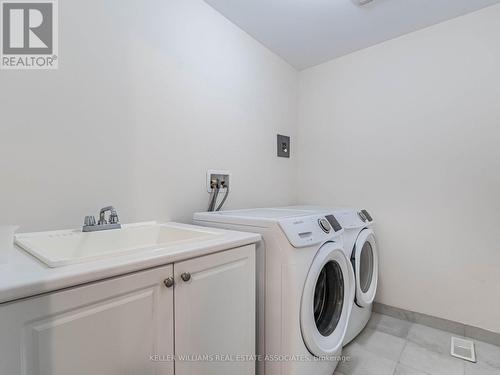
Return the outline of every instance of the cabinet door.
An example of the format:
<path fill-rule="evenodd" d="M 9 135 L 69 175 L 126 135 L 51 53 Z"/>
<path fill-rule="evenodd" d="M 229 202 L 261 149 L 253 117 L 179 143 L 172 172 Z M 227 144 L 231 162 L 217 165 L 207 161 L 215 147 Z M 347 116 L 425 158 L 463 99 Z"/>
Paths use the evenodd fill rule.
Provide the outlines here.
<path fill-rule="evenodd" d="M 245 361 L 237 356 L 255 356 L 255 246 L 251 245 L 174 264 L 176 284 L 175 293 L 175 327 L 176 375 L 255 375 L 255 357 Z M 182 275 L 187 273 L 191 276 L 187 282 L 183 280 Z"/>
<path fill-rule="evenodd" d="M 91 374 L 122 375 L 173 375 L 173 362 L 160 362 L 153 359 L 166 359 L 173 354 L 173 290 L 162 283 L 166 278 L 173 275 L 173 266 L 167 266 L 57 292 L 0 306 L 0 374 L 25 375 L 87 375 Z"/>

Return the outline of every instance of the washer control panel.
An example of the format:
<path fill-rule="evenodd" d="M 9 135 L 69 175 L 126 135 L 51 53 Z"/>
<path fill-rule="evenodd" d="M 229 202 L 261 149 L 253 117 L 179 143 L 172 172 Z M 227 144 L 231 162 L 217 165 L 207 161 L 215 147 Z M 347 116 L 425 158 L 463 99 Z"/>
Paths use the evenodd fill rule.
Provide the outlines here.
<path fill-rule="evenodd" d="M 334 215 L 327 215 L 326 218 L 327 220 L 330 224 L 335 232 L 338 232 L 342 230 L 343 229 L 342 227 Z"/>
<path fill-rule="evenodd" d="M 332 228 L 329 222 L 326 218 L 320 218 L 318 221 L 318 223 L 320 227 L 324 232 L 328 234 L 331 232 Z"/>
<path fill-rule="evenodd" d="M 329 218 L 323 215 L 312 215 L 310 216 L 306 216 L 283 219 L 279 221 L 279 225 L 285 234 L 292 246 L 297 248 L 310 246 L 331 240 L 332 241 L 338 240 L 343 231 L 342 227 L 334 225 L 332 225 L 332 221 L 338 223 L 336 219 Z"/>

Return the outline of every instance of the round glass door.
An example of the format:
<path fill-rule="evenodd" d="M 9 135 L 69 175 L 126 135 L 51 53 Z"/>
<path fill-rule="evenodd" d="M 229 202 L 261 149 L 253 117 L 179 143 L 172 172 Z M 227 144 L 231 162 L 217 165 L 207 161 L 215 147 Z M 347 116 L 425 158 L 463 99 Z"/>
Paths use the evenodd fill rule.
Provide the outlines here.
<path fill-rule="evenodd" d="M 361 250 L 360 257 L 360 287 L 363 293 L 367 293 L 370 287 L 373 277 L 374 266 L 373 261 L 374 257 L 373 252 L 373 248 L 370 242 L 365 242 Z"/>
<path fill-rule="evenodd" d="M 304 342 L 310 353 L 316 356 L 337 355 L 342 346 L 352 308 L 355 291 L 355 282 L 353 270 L 342 248 L 338 243 L 328 242 L 319 249 L 310 267 L 304 286 L 301 304 L 301 330 Z"/>
<path fill-rule="evenodd" d="M 359 234 L 355 247 L 353 266 L 354 265 L 356 281 L 356 303 L 362 307 L 366 307 L 372 303 L 375 297 L 378 278 L 378 257 L 374 233 L 371 229 L 365 229 Z"/>
<path fill-rule="evenodd" d="M 323 266 L 316 283 L 314 298 L 314 316 L 317 329 L 325 337 L 330 335 L 338 325 L 342 311 L 344 299 L 344 277 L 340 265 L 336 262 L 330 261 Z"/>

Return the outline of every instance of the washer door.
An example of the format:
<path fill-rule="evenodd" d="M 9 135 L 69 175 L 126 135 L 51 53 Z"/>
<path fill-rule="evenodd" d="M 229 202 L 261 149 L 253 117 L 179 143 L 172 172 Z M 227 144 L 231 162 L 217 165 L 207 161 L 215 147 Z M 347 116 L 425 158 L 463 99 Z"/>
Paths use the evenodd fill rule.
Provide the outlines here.
<path fill-rule="evenodd" d="M 339 244 L 328 242 L 320 248 L 311 266 L 305 284 L 301 304 L 301 329 L 304 342 L 309 351 L 314 355 L 318 357 L 329 355 L 337 355 L 342 346 L 352 308 L 355 291 L 354 273 L 347 257 Z"/>
<path fill-rule="evenodd" d="M 374 233 L 372 229 L 363 229 L 358 236 L 352 256 L 352 262 L 354 269 L 356 281 L 356 303 L 361 307 L 366 307 L 373 303 L 377 289 L 378 277 L 378 258 L 377 247 Z"/>

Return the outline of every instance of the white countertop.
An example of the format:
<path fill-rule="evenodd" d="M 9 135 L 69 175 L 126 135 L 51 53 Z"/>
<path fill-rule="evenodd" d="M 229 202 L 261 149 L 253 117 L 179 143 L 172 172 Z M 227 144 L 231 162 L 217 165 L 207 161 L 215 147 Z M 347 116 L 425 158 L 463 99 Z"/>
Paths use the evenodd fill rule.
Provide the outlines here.
<path fill-rule="evenodd" d="M 213 253 L 258 242 L 261 238 L 259 234 L 232 231 L 210 228 L 212 232 L 220 233 L 220 236 L 198 242 L 181 244 L 164 250 L 160 249 L 141 251 L 133 254 L 118 256 L 103 260 L 77 264 L 56 268 L 50 268 L 20 248 L 16 247 L 8 253 L 6 263 L 0 263 L 0 304 L 18 299 L 32 296 L 82 284 L 172 263 Z M 171 223 L 188 229 L 200 228 L 192 225 Z"/>

